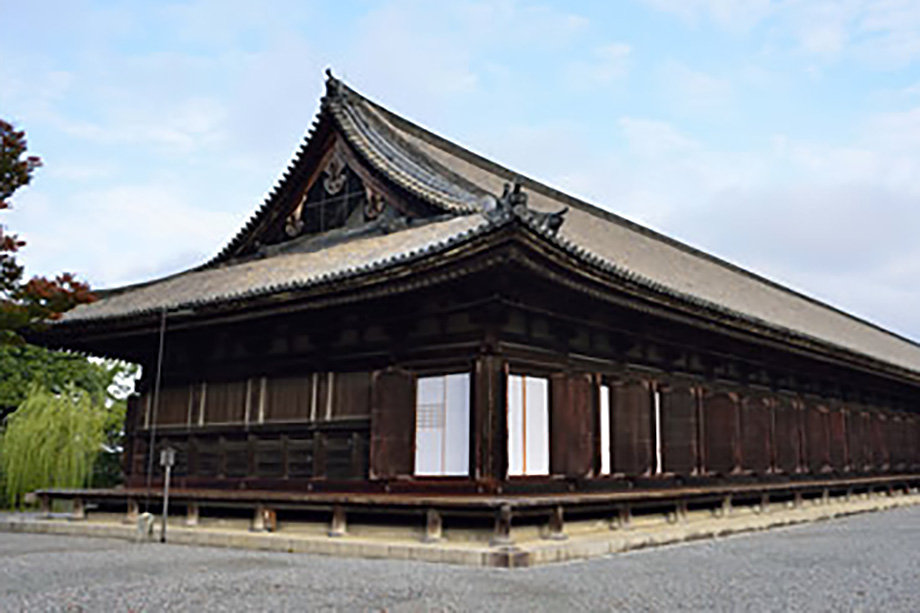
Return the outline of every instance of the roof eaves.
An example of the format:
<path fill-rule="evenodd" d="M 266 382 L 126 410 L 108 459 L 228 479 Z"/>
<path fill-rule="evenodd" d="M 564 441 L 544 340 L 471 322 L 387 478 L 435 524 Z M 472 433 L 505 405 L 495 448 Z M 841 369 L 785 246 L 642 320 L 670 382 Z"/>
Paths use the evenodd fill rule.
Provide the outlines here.
<path fill-rule="evenodd" d="M 183 301 L 156 307 L 136 309 L 114 316 L 101 316 L 66 319 L 54 323 L 52 327 L 87 324 L 92 322 L 127 320 L 165 311 L 179 311 L 232 303 L 285 292 L 306 290 L 333 283 L 381 272 L 396 266 L 408 264 L 423 258 L 450 250 L 465 242 L 493 231 L 504 225 L 504 221 L 498 222 L 483 218 L 481 223 L 436 242 L 398 254 L 390 255 L 366 264 L 345 269 L 332 273 L 326 273 L 313 278 L 283 283 L 277 283 L 251 290 L 204 299 Z M 193 270 L 186 274 L 193 274 Z"/>
<path fill-rule="evenodd" d="M 724 306 L 720 304 L 678 291 L 605 259 L 584 247 L 569 240 L 550 230 L 526 211 L 517 210 L 511 213 L 515 218 L 537 235 L 556 246 L 564 252 L 610 275 L 705 311 L 717 313 L 725 318 L 745 322 L 759 328 L 769 330 L 788 338 L 793 339 L 859 356 L 877 363 L 883 363 L 900 370 L 920 376 L 920 369 L 913 369 L 857 351 L 848 347 L 827 341 Z"/>

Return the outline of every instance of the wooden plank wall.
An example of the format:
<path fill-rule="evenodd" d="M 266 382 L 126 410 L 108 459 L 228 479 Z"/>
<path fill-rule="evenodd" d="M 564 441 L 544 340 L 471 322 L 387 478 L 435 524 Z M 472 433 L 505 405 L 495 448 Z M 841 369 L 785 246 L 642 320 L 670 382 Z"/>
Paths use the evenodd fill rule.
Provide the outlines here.
<path fill-rule="evenodd" d="M 371 372 L 305 374 L 299 377 L 255 378 L 239 381 L 218 381 L 163 387 L 156 404 L 151 392 L 131 398 L 124 467 L 130 481 L 136 484 L 146 478 L 150 427 L 157 427 L 154 463 L 154 479 L 160 476 L 158 453 L 169 445 L 177 450 L 177 465 L 172 473 L 178 478 L 200 483 L 230 479 L 309 479 L 350 480 L 367 478 L 370 441 Z"/>

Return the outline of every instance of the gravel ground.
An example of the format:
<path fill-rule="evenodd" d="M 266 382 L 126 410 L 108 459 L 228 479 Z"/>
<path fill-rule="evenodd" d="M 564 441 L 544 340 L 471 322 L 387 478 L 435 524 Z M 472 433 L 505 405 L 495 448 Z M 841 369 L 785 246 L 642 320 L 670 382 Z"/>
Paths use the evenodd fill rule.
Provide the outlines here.
<path fill-rule="evenodd" d="M 151 544 L 139 545 L 117 540 L 0 533 L 0 611 L 287 611 L 291 610 L 402 611 L 528 611 L 623 610 L 652 611 L 690 610 L 749 611 L 920 611 L 920 506 L 761 533 L 622 554 L 590 561 L 515 571 L 469 568 L 396 561 L 342 559 L 314 556 Z"/>

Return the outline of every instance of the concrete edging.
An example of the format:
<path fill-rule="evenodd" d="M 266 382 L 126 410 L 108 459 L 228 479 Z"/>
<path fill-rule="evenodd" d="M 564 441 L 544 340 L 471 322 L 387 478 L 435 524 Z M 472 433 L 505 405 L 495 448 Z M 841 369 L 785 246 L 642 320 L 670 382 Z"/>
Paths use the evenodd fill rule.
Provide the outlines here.
<path fill-rule="evenodd" d="M 920 492 L 911 494 L 860 496 L 850 499 L 817 500 L 793 507 L 774 505 L 765 511 L 741 508 L 718 518 L 707 512 L 696 512 L 653 525 L 582 532 L 561 540 L 534 539 L 499 547 L 490 547 L 484 544 L 451 543 L 449 539 L 428 543 L 396 538 L 390 540 L 363 538 L 349 535 L 335 538 L 298 534 L 252 532 L 240 529 L 169 526 L 169 544 L 177 544 L 367 558 L 412 560 L 482 567 L 518 568 L 585 559 L 649 547 L 731 535 L 919 504 Z M 0 518 L 0 532 L 99 537 L 138 541 L 138 529 L 132 524 L 66 519 L 41 519 L 34 516 L 9 515 Z"/>

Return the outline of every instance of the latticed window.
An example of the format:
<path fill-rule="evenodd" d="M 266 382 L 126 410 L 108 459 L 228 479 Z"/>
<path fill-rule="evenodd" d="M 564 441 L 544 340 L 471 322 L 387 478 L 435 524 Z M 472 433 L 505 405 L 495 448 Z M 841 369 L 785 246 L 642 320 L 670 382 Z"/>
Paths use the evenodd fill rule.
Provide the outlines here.
<path fill-rule="evenodd" d="M 463 373 L 419 378 L 417 384 L 416 405 L 415 474 L 419 476 L 464 476 L 469 474 L 469 428 L 470 424 L 469 399 L 469 374 Z"/>

